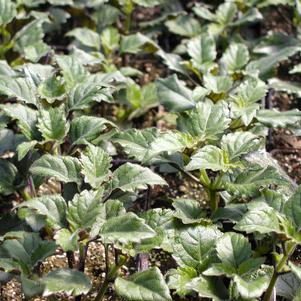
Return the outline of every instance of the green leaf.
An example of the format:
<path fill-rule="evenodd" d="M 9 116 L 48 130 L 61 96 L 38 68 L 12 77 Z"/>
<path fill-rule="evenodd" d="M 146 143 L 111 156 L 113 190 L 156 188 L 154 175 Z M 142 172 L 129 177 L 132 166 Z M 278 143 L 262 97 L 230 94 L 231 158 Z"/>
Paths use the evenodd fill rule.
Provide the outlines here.
<path fill-rule="evenodd" d="M 240 117 L 242 121 L 247 127 L 256 115 L 257 111 L 259 107 L 258 101 L 265 97 L 267 90 L 265 83 L 258 79 L 250 78 L 244 82 L 235 89 L 233 91 L 230 95 L 232 101 L 230 102 L 231 112 L 233 115 L 233 117 L 239 119 Z"/>
<path fill-rule="evenodd" d="M 125 214 L 126 212 L 125 207 L 124 209 L 123 203 L 118 200 L 114 200 L 110 199 L 105 202 L 106 203 L 101 203 L 100 206 L 99 214 L 97 215 L 96 219 L 91 228 L 90 235 L 93 238 L 99 235 L 100 230 L 102 226 L 107 220 L 111 218 L 120 216 Z"/>
<path fill-rule="evenodd" d="M 48 296 L 57 293 L 63 292 L 67 294 L 67 295 L 71 295 L 75 296 L 88 293 L 92 286 L 91 281 L 85 274 L 79 271 L 68 269 L 58 269 L 49 273 L 44 277 L 43 277 L 41 281 L 45 285 L 45 289 L 43 295 Z"/>
<path fill-rule="evenodd" d="M 282 185 L 286 185 L 289 183 L 273 166 L 261 167 L 257 165 L 256 166 L 252 166 L 242 174 L 241 173 L 237 174 L 235 181 L 234 178 L 231 182 L 225 180 L 223 184 L 226 190 L 231 193 L 235 195 L 246 196 L 251 196 L 257 195 L 261 188 L 270 186 L 271 184 Z"/>
<path fill-rule="evenodd" d="M 222 64 L 226 67 L 227 71 L 234 72 L 240 70 L 248 63 L 249 59 L 249 52 L 247 46 L 243 44 L 237 43 L 239 44 L 231 44 L 227 50 L 224 53 L 221 59 Z"/>
<path fill-rule="evenodd" d="M 113 51 L 117 49 L 119 47 L 120 35 L 117 29 L 113 27 L 109 27 L 109 28 L 104 29 L 102 33 L 101 34 L 101 42 L 102 46 L 104 49 L 105 53 L 109 54 Z"/>
<path fill-rule="evenodd" d="M 66 202 L 62 196 L 58 195 L 45 195 L 40 197 L 34 198 L 25 202 L 24 202 L 17 206 L 17 208 L 21 208 L 26 207 L 35 210 L 38 214 L 46 216 L 48 225 L 53 228 L 57 229 L 65 226 L 66 219 L 65 215 L 67 206 L 66 207 Z"/>
<path fill-rule="evenodd" d="M 284 212 L 287 218 L 299 229 L 300 229 L 301 225 L 301 186 L 298 187 L 298 188 L 293 194 L 284 204 Z"/>
<path fill-rule="evenodd" d="M 139 5 L 146 7 L 153 7 L 157 5 L 163 4 L 167 1 L 165 0 L 133 0 L 133 2 Z"/>
<path fill-rule="evenodd" d="M 154 141 L 158 134 L 158 130 L 156 128 L 136 129 L 135 128 L 115 134 L 112 140 L 117 143 L 121 145 L 124 151 L 129 157 L 133 157 L 138 160 L 142 161 L 147 153 L 152 142 Z"/>
<path fill-rule="evenodd" d="M 97 26 L 97 31 L 100 32 L 104 29 L 116 22 L 118 18 L 120 13 L 119 9 L 118 9 L 111 5 L 108 5 L 104 4 L 106 5 L 101 5 L 101 7 L 93 12 L 92 16 L 91 16 Z"/>
<path fill-rule="evenodd" d="M 35 146 L 37 145 L 38 141 L 34 140 L 30 141 L 26 141 L 21 143 L 17 146 L 18 160 L 21 161 L 28 153 L 29 152 L 34 149 Z"/>
<path fill-rule="evenodd" d="M 71 143 L 74 145 L 93 143 L 99 141 L 103 138 L 108 134 L 109 134 L 107 130 L 116 127 L 113 123 L 106 119 L 98 117 L 90 116 L 82 116 L 74 118 L 71 122 L 69 134 Z"/>
<path fill-rule="evenodd" d="M 201 26 L 198 20 L 194 18 L 189 15 L 181 15 L 174 18 L 176 19 L 166 21 L 165 24 L 169 30 L 173 33 L 186 37 L 192 37 L 197 35 L 200 34 L 201 30 Z"/>
<path fill-rule="evenodd" d="M 252 209 L 247 212 L 239 222 L 235 225 L 234 229 L 239 231 L 243 231 L 247 233 L 257 232 L 262 234 L 266 234 L 274 232 L 281 234 L 279 221 L 277 216 L 277 212 L 272 208 L 267 206 L 261 208 L 256 206 Z"/>
<path fill-rule="evenodd" d="M 3 26 L 4 26 L 12 21 L 13 18 L 17 15 L 16 4 L 14 3 L 10 0 L 1 0 L 0 3 L 0 25 Z"/>
<path fill-rule="evenodd" d="M 81 153 L 80 161 L 82 165 L 82 172 L 85 177 L 85 182 L 91 184 L 92 188 L 97 189 L 103 182 L 108 180 L 110 175 L 110 171 L 109 170 L 111 166 L 111 157 L 104 150 L 99 147 L 94 146 L 90 143 L 87 147 L 85 152 Z"/>
<path fill-rule="evenodd" d="M 79 237 L 77 232 L 71 233 L 68 229 L 64 228 L 62 229 L 61 229 L 56 233 L 54 237 L 56 241 L 56 242 L 65 252 L 70 251 L 77 251 L 79 248 L 79 242 L 78 244 Z"/>
<path fill-rule="evenodd" d="M 282 274 L 277 278 L 276 287 L 277 295 L 285 298 L 288 300 L 292 300 L 296 301 L 300 300 L 300 288 L 301 282 L 298 278 L 294 273 L 290 272 L 291 273 L 286 273 Z M 299 298 L 293 299 L 297 296 L 299 296 Z"/>
<path fill-rule="evenodd" d="M 156 236 L 148 239 L 143 239 L 139 245 L 138 250 L 140 252 L 149 252 L 155 248 L 160 248 L 168 252 L 172 252 L 172 247 L 171 247 L 169 238 L 172 234 L 174 230 L 175 226 L 174 222 L 173 211 L 168 209 L 155 208 L 157 209 L 151 209 L 144 212 L 140 215 L 145 221 L 145 223 L 149 226 L 156 232 Z"/>
<path fill-rule="evenodd" d="M 238 276 L 234 276 L 234 282 L 238 291 L 242 297 L 247 299 L 258 298 L 265 292 L 269 285 L 271 278 L 271 271 L 274 268 L 270 267 L 267 271 L 264 271 L 264 269 L 259 270 L 249 274 L 242 277 Z"/>
<path fill-rule="evenodd" d="M 5 104 L 7 105 L 2 105 L 1 108 L 3 110 L 4 114 L 10 117 L 11 119 L 16 120 L 21 132 L 22 132 L 24 136 L 28 138 L 29 140 L 33 139 L 38 136 L 37 133 L 36 125 L 37 121 L 37 111 L 30 108 L 24 105 L 20 104 L 9 104 L 11 105 Z"/>
<path fill-rule="evenodd" d="M 69 129 L 69 125 L 67 122 L 64 108 L 62 106 L 58 107 L 40 108 L 39 113 L 37 126 L 42 134 L 43 138 L 47 141 L 51 141 L 62 142 L 67 134 Z"/>
<path fill-rule="evenodd" d="M 226 76 L 214 76 L 210 74 L 207 74 L 206 76 L 205 74 L 203 79 L 205 88 L 212 92 L 216 94 L 220 94 L 228 92 L 232 86 L 232 81 L 230 77 Z"/>
<path fill-rule="evenodd" d="M 184 224 L 188 224 L 201 223 L 205 221 L 205 217 L 206 215 L 204 210 L 201 206 L 200 202 L 197 201 L 192 199 L 186 199 L 180 198 L 174 200 L 172 205 L 177 210 L 174 214 L 175 217 L 180 219 Z"/>
<path fill-rule="evenodd" d="M 112 98 L 110 89 L 105 84 L 101 83 L 93 83 L 88 80 L 81 83 L 77 84 L 69 91 L 68 98 L 67 107 L 69 111 L 78 110 L 82 110 L 90 108 L 94 102 L 98 102 L 98 103 L 102 101 L 111 102 L 111 98 Z"/>
<path fill-rule="evenodd" d="M 284 128 L 290 125 L 294 125 L 300 122 L 301 120 L 301 112 L 297 109 L 281 112 L 275 109 L 271 109 L 269 110 L 260 110 L 256 116 L 256 119 L 260 122 L 267 126 L 272 127 L 280 127 Z"/>
<path fill-rule="evenodd" d="M 90 191 L 84 190 L 80 194 L 76 194 L 73 198 L 68 204 L 68 208 L 66 214 L 68 222 L 73 232 L 79 229 L 87 229 L 91 228 L 100 212 L 102 194 L 102 190 L 100 193 L 95 193 L 94 191 Z"/>
<path fill-rule="evenodd" d="M 83 66 L 77 58 L 73 54 L 72 56 L 62 55 L 58 56 L 58 54 L 55 58 L 58 65 L 62 71 L 62 74 L 65 81 L 67 85 L 67 88 L 70 89 L 76 85 L 78 83 L 83 82 L 87 75 L 87 72 Z"/>
<path fill-rule="evenodd" d="M 16 261 L 20 268 L 21 272 L 25 275 L 30 275 L 31 271 L 38 263 L 43 261 L 48 257 L 54 254 L 56 248 L 56 244 L 52 241 L 42 240 L 38 233 L 24 232 L 19 232 L 17 237 L 10 238 L 5 240 L 1 246 L 1 249 L 7 252 L 8 256 Z"/>
<path fill-rule="evenodd" d="M 177 122 L 177 128 L 181 131 L 188 133 L 192 136 L 196 138 L 200 141 L 213 140 L 217 140 L 221 135 L 228 127 L 230 122 L 229 112 L 225 103 L 223 102 L 218 102 L 217 104 L 213 104 L 213 102 L 208 99 L 203 102 L 198 102 L 195 109 L 180 113 Z"/>
<path fill-rule="evenodd" d="M 18 174 L 18 171 L 14 164 L 11 163 L 7 160 L 1 158 L 0 161 L 0 194 L 7 195 L 14 193 L 16 189 L 15 185 L 16 178 Z"/>
<path fill-rule="evenodd" d="M 144 220 L 140 218 L 132 212 L 130 212 L 117 217 L 109 218 L 103 225 L 100 230 L 100 234 L 103 240 L 107 243 L 113 242 L 128 243 L 137 243 L 141 242 L 141 240 L 154 237 L 156 233 L 152 228 L 145 224 Z"/>
<path fill-rule="evenodd" d="M 24 54 L 25 58 L 33 62 L 37 62 L 48 53 L 51 49 L 47 44 L 42 41 L 40 41 L 33 44 L 29 45 L 24 48 Z"/>
<path fill-rule="evenodd" d="M 155 162 L 158 156 L 159 159 L 159 160 L 168 160 L 165 155 L 172 155 L 178 152 L 183 152 L 187 148 L 189 149 L 194 147 L 197 142 L 191 135 L 177 131 L 168 131 L 158 135 L 158 136 L 151 144 L 148 151 L 145 156 L 143 162 L 147 162 L 154 158 Z M 162 159 L 159 155 L 163 154 L 162 155 Z"/>
<path fill-rule="evenodd" d="M 38 88 L 38 93 L 40 97 L 46 99 L 48 103 L 53 103 L 57 100 L 61 100 L 64 96 L 65 90 L 61 80 L 55 76 L 52 76 L 46 79 L 47 80 L 42 81 Z"/>
<path fill-rule="evenodd" d="M 193 108 L 195 105 L 194 101 L 192 97 L 192 91 L 185 86 L 178 78 L 175 74 L 165 79 L 158 79 L 157 82 L 158 94 L 158 98 L 161 104 L 169 111 L 173 111 L 177 112 L 182 111 Z"/>
<path fill-rule="evenodd" d="M 145 271 L 140 272 L 136 273 L 125 279 L 118 277 L 115 281 L 114 287 L 115 286 L 116 293 L 127 300 L 136 301 L 171 301 L 172 299 L 170 295 L 169 290 L 162 275 L 160 271 L 156 266 Z"/>
<path fill-rule="evenodd" d="M 7 76 L 1 75 L 0 78 L 0 94 L 8 97 L 15 98 L 23 102 L 36 105 L 37 101 L 36 96 L 36 88 L 33 83 L 32 83 L 28 77 L 22 78 L 24 77 L 20 77 L 14 78 L 12 81 L 12 78 Z"/>
<path fill-rule="evenodd" d="M 225 171 L 225 172 L 232 168 L 238 167 L 238 165 L 232 164 L 229 161 L 228 155 L 226 152 L 219 148 L 213 145 L 206 145 L 206 146 L 202 148 L 189 159 L 191 159 L 189 163 L 189 164 L 184 168 L 189 171 L 192 170 L 196 170 L 209 169 L 215 171 L 220 171 L 218 170 Z"/>
<path fill-rule="evenodd" d="M 187 287 L 193 279 L 197 277 L 198 275 L 195 269 L 190 267 L 182 267 L 175 269 L 171 269 L 169 270 L 167 275 L 168 279 L 168 287 L 171 289 L 175 290 L 178 295 L 182 297 L 189 294 L 191 290 L 187 288 Z"/>
<path fill-rule="evenodd" d="M 215 59 L 217 55 L 215 42 L 213 38 L 207 34 L 203 34 L 189 41 L 187 45 L 187 50 L 189 55 L 192 59 L 192 62 L 194 66 L 198 69 L 206 71 L 212 64 L 212 63 Z"/>
<path fill-rule="evenodd" d="M 221 279 L 222 278 L 218 278 L 199 276 L 191 281 L 188 285 L 187 283 L 187 288 L 196 291 L 200 297 L 205 298 L 207 298 L 218 301 L 219 300 L 228 300 L 229 298 L 227 290 Z"/>
<path fill-rule="evenodd" d="M 230 2 L 226 2 L 218 6 L 217 10 L 216 11 L 216 21 L 224 26 L 230 24 L 234 19 L 237 13 L 237 7 L 235 3 Z"/>
<path fill-rule="evenodd" d="M 301 48 L 299 41 L 291 36 L 288 36 L 284 34 L 278 32 L 276 33 L 272 33 L 265 38 L 257 47 L 253 50 L 258 53 L 265 54 L 265 56 L 253 61 L 251 61 L 247 67 L 247 70 L 259 70 L 260 74 L 260 77 L 264 79 L 269 77 L 270 74 L 273 69 L 279 62 L 284 60 L 298 52 Z"/>
<path fill-rule="evenodd" d="M 53 156 L 49 154 L 44 155 L 33 163 L 30 168 L 30 172 L 34 175 L 41 176 L 46 178 L 55 177 L 59 181 L 66 183 L 74 182 L 79 185 L 81 184 L 82 180 L 80 177 L 80 173 L 81 167 L 79 160 L 76 158 L 68 156 Z"/>
<path fill-rule="evenodd" d="M 95 32 L 85 27 L 81 28 L 76 28 L 68 32 L 66 35 L 67 36 L 75 38 L 75 39 L 85 46 L 91 47 L 92 48 L 96 50 L 99 50 L 100 48 L 100 36 Z"/>
<path fill-rule="evenodd" d="M 195 226 L 186 227 L 176 232 L 175 241 L 173 245 L 173 256 L 177 262 L 179 266 L 187 266 L 192 267 L 198 270 L 198 271 L 202 271 L 206 269 L 210 263 L 218 261 L 215 254 L 215 247 L 217 239 L 222 236 L 222 232 L 220 232 L 216 226 L 212 226 L 193 225 Z"/>
<path fill-rule="evenodd" d="M 250 258 L 252 254 L 251 251 L 251 246 L 247 238 L 245 238 L 242 234 L 238 234 L 233 232 L 230 232 L 223 235 L 217 242 L 216 249 L 217 255 L 222 262 L 228 264 L 233 267 L 237 269 L 241 264 Z"/>
<path fill-rule="evenodd" d="M 212 216 L 212 219 L 214 222 L 218 220 L 229 220 L 233 222 L 239 221 L 247 211 L 247 205 L 245 204 L 228 204 L 224 207 L 221 207 L 216 210 Z"/>
<path fill-rule="evenodd" d="M 280 91 L 289 93 L 290 94 L 294 94 L 298 97 L 300 97 L 301 95 L 301 86 L 298 82 L 288 81 L 281 80 L 277 78 L 272 78 L 268 80 L 269 86 L 269 87 L 276 91 Z"/>
<path fill-rule="evenodd" d="M 258 150 L 260 146 L 260 141 L 257 136 L 249 132 L 234 132 L 236 133 L 231 133 L 223 136 L 221 143 L 221 148 L 226 151 L 229 155 L 229 159 L 232 160 L 236 159 L 245 154 Z"/>
<path fill-rule="evenodd" d="M 44 23 L 50 21 L 44 16 L 37 19 L 35 19 L 21 28 L 15 35 L 14 38 L 15 43 L 14 44 L 14 50 L 15 50 L 23 54 L 27 52 L 27 53 L 32 51 L 32 47 L 36 46 L 41 47 L 41 44 L 44 36 L 43 25 Z M 28 46 L 30 50 L 28 50 Z"/>
<path fill-rule="evenodd" d="M 138 53 L 142 48 L 145 52 L 149 52 L 151 53 L 155 52 L 159 50 L 159 46 L 153 41 L 148 37 L 139 32 L 137 33 L 132 35 L 126 36 L 122 36 L 121 41 L 120 48 L 120 52 L 123 53 L 129 53 L 134 54 Z"/>
<path fill-rule="evenodd" d="M 167 182 L 160 176 L 155 173 L 150 169 L 137 164 L 127 163 L 118 168 L 113 172 L 112 189 L 120 189 L 124 191 L 134 192 L 136 190 L 143 189 L 147 189 L 148 185 L 152 186 L 157 185 L 167 185 Z"/>

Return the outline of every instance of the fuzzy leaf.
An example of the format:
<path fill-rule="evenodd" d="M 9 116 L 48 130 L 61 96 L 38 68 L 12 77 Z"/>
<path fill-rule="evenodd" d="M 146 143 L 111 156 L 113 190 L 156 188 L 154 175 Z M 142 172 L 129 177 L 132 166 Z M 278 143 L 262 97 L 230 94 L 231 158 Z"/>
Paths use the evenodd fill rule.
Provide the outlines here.
<path fill-rule="evenodd" d="M 260 141 L 257 136 L 249 132 L 234 132 L 236 133 L 231 133 L 223 136 L 221 143 L 221 148 L 226 151 L 229 155 L 230 160 L 233 160 L 238 158 L 242 155 L 258 150 L 260 146 Z"/>
<path fill-rule="evenodd" d="M 165 79 L 157 79 L 158 94 L 158 98 L 161 104 L 169 111 L 173 111 L 177 112 L 182 111 L 193 108 L 195 105 L 194 101 L 192 97 L 192 91 L 185 86 L 178 78 L 175 74 Z"/>
<path fill-rule="evenodd" d="M 58 269 L 49 273 L 44 277 L 43 277 L 41 281 L 45 285 L 45 289 L 43 295 L 47 296 L 51 295 L 55 293 L 59 293 L 63 292 L 67 294 L 67 295 L 71 295 L 75 296 L 88 293 L 92 286 L 91 281 L 85 274 L 79 271 L 74 270 L 70 269 Z"/>
<path fill-rule="evenodd" d="M 62 71 L 63 76 L 68 88 L 70 89 L 76 85 L 78 83 L 83 82 L 87 75 L 87 72 L 83 66 L 75 56 L 75 55 L 70 56 L 64 55 L 59 55 L 61 56 L 56 56 L 56 61 Z"/>
<path fill-rule="evenodd" d="M 168 279 L 168 286 L 170 289 L 174 289 L 179 296 L 183 297 L 191 292 L 191 290 L 187 288 L 191 281 L 198 276 L 197 272 L 194 268 L 188 267 L 182 267 L 175 269 L 171 269 L 169 270 L 167 275 Z"/>
<path fill-rule="evenodd" d="M 200 276 L 191 281 L 186 287 L 191 290 L 196 291 L 200 297 L 204 298 L 208 298 L 214 300 L 228 300 L 229 298 L 228 293 L 225 287 L 225 286 L 220 278 L 217 278 Z"/>
<path fill-rule="evenodd" d="M 267 126 L 274 127 L 280 127 L 284 128 L 290 125 L 294 125 L 301 121 L 301 112 L 297 109 L 281 112 L 275 109 L 271 109 L 273 110 L 260 110 L 256 116 L 256 119 L 260 122 Z"/>
<path fill-rule="evenodd" d="M 235 195 L 253 196 L 257 194 L 260 188 L 268 186 L 272 184 L 283 185 L 287 185 L 288 181 L 280 174 L 278 172 L 274 167 L 270 166 L 265 167 L 255 166 L 246 171 L 242 174 L 238 174 L 236 179 L 231 182 L 225 181 L 224 185 L 227 191 Z"/>
<path fill-rule="evenodd" d="M 120 48 L 120 52 L 123 53 L 128 53 L 135 54 L 139 52 L 142 48 L 145 52 L 156 52 L 159 48 L 157 44 L 148 37 L 138 32 L 138 33 L 132 35 L 126 36 L 122 36 L 121 41 Z"/>
<path fill-rule="evenodd" d="M 166 181 L 160 176 L 155 173 L 150 169 L 139 165 L 130 163 L 126 163 L 121 166 L 113 172 L 112 189 L 120 189 L 124 191 L 134 192 L 135 190 L 142 189 L 146 189 L 148 185 L 152 186 L 157 185 L 167 185 Z"/>
<path fill-rule="evenodd" d="M 55 141 L 59 142 L 63 140 L 67 133 L 69 129 L 69 125 L 67 122 L 65 112 L 63 107 L 50 107 L 48 108 L 41 108 L 39 111 L 38 122 L 37 126 L 42 134 L 43 138 L 47 141 Z"/>
<path fill-rule="evenodd" d="M 67 214 L 67 219 L 69 223 L 72 230 L 73 231 L 80 229 L 86 229 L 91 228 L 95 221 L 100 211 L 100 207 L 101 203 L 102 193 L 96 193 L 92 191 L 83 190 L 80 194 L 76 194 L 73 198 L 68 204 Z"/>
<path fill-rule="evenodd" d="M 187 132 L 192 136 L 202 141 L 211 140 L 217 140 L 220 136 L 228 127 L 230 122 L 229 113 L 225 103 L 221 102 L 217 104 L 213 104 L 209 99 L 204 102 L 197 103 L 195 109 L 180 114 L 177 120 L 177 128 L 181 131 Z"/>
<path fill-rule="evenodd" d="M 215 247 L 217 239 L 222 236 L 222 232 L 221 232 L 214 226 L 206 226 L 199 225 L 195 226 L 191 226 L 177 231 L 175 239 L 173 255 L 179 266 L 186 266 L 193 267 L 199 271 L 205 270 L 211 262 L 217 261 L 215 254 Z"/>
<path fill-rule="evenodd" d="M 240 293 L 241 297 L 248 299 L 255 298 L 259 298 L 266 290 L 267 289 L 271 279 L 270 270 L 274 269 L 271 266 L 266 272 L 262 269 L 249 274 L 242 277 L 238 276 L 234 276 L 234 282 L 239 293 Z"/>
<path fill-rule="evenodd" d="M 92 83 L 89 81 L 85 81 L 85 82 L 77 84 L 70 90 L 68 97 L 68 101 L 67 106 L 69 111 L 79 110 L 83 110 L 88 108 L 95 102 L 99 102 L 103 101 L 110 102 L 111 98 L 110 90 L 104 84 L 98 83 Z"/>
<path fill-rule="evenodd" d="M 207 145 L 199 150 L 199 151 L 192 156 L 190 161 L 189 164 L 184 168 L 189 171 L 192 170 L 196 170 L 209 169 L 214 171 L 218 171 L 221 170 L 226 172 L 227 171 L 232 168 L 238 167 L 229 162 L 228 154 L 224 151 L 217 147 L 212 145 Z"/>
<path fill-rule="evenodd" d="M 174 214 L 175 217 L 180 219 L 184 224 L 189 224 L 200 223 L 204 222 L 205 212 L 203 207 L 202 209 L 200 202 L 197 201 L 192 199 L 186 199 L 180 198 L 174 200 L 172 205 L 177 210 Z"/>
<path fill-rule="evenodd" d="M 262 234 L 273 233 L 271 232 L 281 233 L 280 226 L 276 211 L 272 208 L 267 206 L 266 207 L 260 208 L 255 207 L 254 209 L 248 211 L 239 222 L 235 225 L 234 229 L 239 231 L 243 231 L 247 233 L 257 232 Z"/>
<path fill-rule="evenodd" d="M 227 50 L 225 52 L 222 57 L 221 62 L 224 64 L 228 71 L 233 72 L 240 70 L 248 63 L 249 59 L 249 54 L 247 46 L 239 43 L 240 44 L 231 44 Z"/>
<path fill-rule="evenodd" d="M 216 94 L 220 94 L 228 92 L 232 86 L 232 81 L 230 77 L 226 76 L 214 76 L 210 74 L 204 76 L 204 84 L 205 88 L 212 92 Z"/>
<path fill-rule="evenodd" d="M 144 129 L 130 129 L 126 131 L 121 132 L 113 136 L 113 142 L 116 142 L 121 145 L 124 151 L 129 157 L 133 157 L 140 161 L 142 161 L 148 151 L 151 144 L 156 138 L 158 135 L 158 130 L 155 128 L 148 128 Z"/>
<path fill-rule="evenodd" d="M 6 24 L 10 23 L 13 18 L 17 15 L 16 7 L 15 3 L 10 0 L 1 0 L 0 3 L 0 24 L 1 26 L 5 26 Z"/>
<path fill-rule="evenodd" d="M 37 119 L 37 111 L 34 110 L 24 105 L 20 104 L 11 104 L 9 105 L 2 105 L 1 108 L 3 110 L 4 114 L 8 116 L 14 120 L 16 120 L 21 132 L 22 132 L 24 136 L 28 138 L 29 140 L 33 139 L 38 136 L 36 127 Z"/>
<path fill-rule="evenodd" d="M 105 136 L 104 132 L 109 128 L 117 127 L 111 122 L 103 118 L 91 116 L 81 116 L 74 118 L 71 122 L 69 136 L 70 134 L 70 139 L 73 145 L 86 144 L 95 142 L 95 141 L 100 139 Z"/>
<path fill-rule="evenodd" d="M 103 225 L 101 228 L 100 233 L 101 236 L 106 243 L 113 242 L 128 243 L 132 242 L 133 243 L 139 243 L 141 240 L 154 237 L 156 233 L 152 228 L 145 224 L 144 220 L 140 218 L 132 212 L 130 212 L 123 215 L 116 217 L 109 218 Z"/>
<path fill-rule="evenodd" d="M 0 194 L 7 195 L 14 193 L 16 188 L 15 187 L 15 181 L 18 174 L 18 171 L 14 164 L 10 163 L 9 161 L 4 159 L 0 159 Z"/>
<path fill-rule="evenodd" d="M 68 229 L 64 228 L 62 228 L 56 233 L 54 237 L 56 241 L 56 242 L 65 252 L 70 251 L 77 251 L 79 248 L 79 242 L 78 244 L 79 237 L 77 232 L 71 233 Z"/>
<path fill-rule="evenodd" d="M 16 78 L 12 79 L 11 77 L 3 76 L 4 75 L 0 76 L 0 94 L 9 97 L 15 98 L 23 102 L 36 105 L 37 101 L 35 93 L 36 93 L 36 88 L 34 85 L 27 77 L 23 78 L 24 77 Z"/>
<path fill-rule="evenodd" d="M 64 96 L 65 90 L 61 80 L 54 76 L 52 76 L 46 79 L 47 80 L 42 81 L 38 88 L 38 93 L 40 97 L 46 99 L 48 103 L 53 103 L 57 100 L 61 100 Z"/>
<path fill-rule="evenodd" d="M 166 21 L 165 24 L 171 32 L 182 36 L 188 37 L 192 37 L 197 35 L 200 34 L 201 30 L 201 26 L 198 20 L 194 18 L 189 15 L 180 15 L 175 18 L 176 19 Z"/>
<path fill-rule="evenodd" d="M 156 266 L 145 271 L 138 272 L 125 279 L 118 277 L 115 281 L 114 285 L 117 293 L 119 295 L 127 300 L 134 301 L 171 301 L 172 299 L 170 295 L 169 290 L 162 275 L 160 271 Z"/>
<path fill-rule="evenodd" d="M 83 27 L 84 28 L 76 28 L 70 31 L 66 34 L 66 36 L 73 37 L 78 41 L 85 46 L 91 47 L 92 48 L 96 50 L 99 50 L 100 48 L 100 36 L 95 32 L 87 28 Z"/>
<path fill-rule="evenodd" d="M 239 234 L 232 232 L 230 232 L 223 235 L 218 241 L 216 247 L 217 255 L 222 262 L 228 264 L 233 267 L 237 268 L 244 262 L 250 258 L 252 254 L 251 251 L 251 246 L 247 239 L 241 234 Z"/>
<path fill-rule="evenodd" d="M 301 186 L 298 187 L 298 188 L 293 194 L 284 204 L 284 212 L 288 219 L 293 222 L 294 226 L 295 225 L 299 230 L 301 226 Z"/>
<path fill-rule="evenodd" d="M 82 165 L 82 172 L 85 177 L 85 182 L 91 184 L 92 188 L 97 189 L 104 181 L 108 180 L 110 174 L 109 170 L 111 165 L 111 157 L 104 150 L 99 147 L 94 146 L 90 143 L 87 147 L 85 152 L 81 154 L 80 160 Z"/>
<path fill-rule="evenodd" d="M 45 195 L 40 197 L 34 198 L 25 202 L 24 202 L 16 207 L 21 208 L 26 207 L 35 210 L 38 214 L 46 216 L 49 226 L 55 229 L 63 227 L 65 224 L 66 219 L 65 214 L 67 206 L 66 207 L 66 202 L 62 196 L 58 195 Z"/>
<path fill-rule="evenodd" d="M 34 267 L 48 257 L 54 254 L 56 248 L 56 244 L 52 241 L 42 240 L 38 233 L 24 232 L 19 232 L 18 236 L 10 239 L 6 239 L 1 246 L 1 249 L 5 251 L 8 255 L 16 261 L 23 275 L 28 275 Z"/>
<path fill-rule="evenodd" d="M 46 178 L 55 177 L 59 181 L 66 183 L 74 182 L 79 185 L 80 185 L 82 181 L 80 177 L 80 172 L 81 166 L 79 160 L 75 158 L 68 156 L 60 156 L 56 157 L 49 154 L 46 154 L 34 162 L 30 168 L 30 172 L 34 175 L 41 176 Z"/>
<path fill-rule="evenodd" d="M 206 34 L 203 34 L 189 41 L 187 45 L 187 49 L 188 53 L 192 59 L 192 62 L 195 67 L 202 70 L 205 69 L 210 66 L 215 59 L 217 54 L 216 49 L 216 47 L 214 39 L 210 36 Z"/>

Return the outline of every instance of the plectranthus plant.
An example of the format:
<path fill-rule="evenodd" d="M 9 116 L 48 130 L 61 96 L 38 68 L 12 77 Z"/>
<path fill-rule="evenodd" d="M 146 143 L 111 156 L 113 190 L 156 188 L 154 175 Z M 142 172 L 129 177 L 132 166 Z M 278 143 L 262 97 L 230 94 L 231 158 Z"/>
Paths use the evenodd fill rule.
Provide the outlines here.
<path fill-rule="evenodd" d="M 229 300 L 240 301 L 301 300 L 301 270 L 297 256 L 301 240 L 301 189 L 273 157 L 271 139 L 278 133 L 288 133 L 297 139 L 300 134 L 301 114 L 297 105 L 273 106 L 270 94 L 285 95 L 297 103 L 301 88 L 298 78 L 301 69 L 298 55 L 301 49 L 299 33 L 300 1 L 218 1 L 120 0 L 0 0 L 0 207 L 0 270 L 1 300 L 10 300 L 8 285 L 18 283 L 17 300 L 108 300 L 151 301 L 192 300 Z M 291 32 L 263 31 L 268 14 L 275 9 L 291 27 Z M 279 70 L 291 56 L 295 60 L 284 76 Z M 49 261 L 64 257 L 64 264 L 49 266 Z M 98 263 L 91 264 L 91 258 L 98 258 Z M 292 15 L 291 21 L 286 16 L 287 10 Z M 197 193 L 189 193 L 192 186 Z"/>

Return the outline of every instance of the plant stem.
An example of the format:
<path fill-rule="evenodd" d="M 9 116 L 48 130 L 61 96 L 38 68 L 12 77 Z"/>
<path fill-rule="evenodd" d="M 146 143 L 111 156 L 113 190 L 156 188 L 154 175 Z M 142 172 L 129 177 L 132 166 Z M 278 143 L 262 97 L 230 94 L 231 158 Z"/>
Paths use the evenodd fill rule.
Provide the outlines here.
<path fill-rule="evenodd" d="M 68 263 L 68 267 L 71 269 L 73 269 L 75 260 L 74 255 L 75 254 L 71 251 L 67 251 L 66 254 Z"/>
<path fill-rule="evenodd" d="M 269 301 L 273 292 L 274 287 L 276 283 L 278 277 L 281 271 L 285 265 L 287 260 L 294 251 L 295 247 L 296 249 L 296 244 L 292 244 L 288 249 L 285 255 L 284 253 L 283 256 L 274 269 L 274 271 L 271 280 L 264 296 L 263 301 Z"/>
<path fill-rule="evenodd" d="M 105 279 L 101 286 L 95 299 L 93 300 L 96 301 L 102 301 L 105 294 L 108 288 L 110 282 L 115 279 L 120 268 L 124 265 L 127 260 L 127 257 L 121 254 L 120 259 L 117 265 L 113 265 Z"/>
<path fill-rule="evenodd" d="M 218 209 L 219 201 L 218 195 L 216 190 L 214 189 L 208 189 L 207 191 L 209 198 L 210 203 L 210 207 L 211 213 L 215 212 Z"/>
<path fill-rule="evenodd" d="M 105 254 L 105 272 L 107 278 L 109 271 L 109 248 L 108 244 L 104 244 Z"/>

